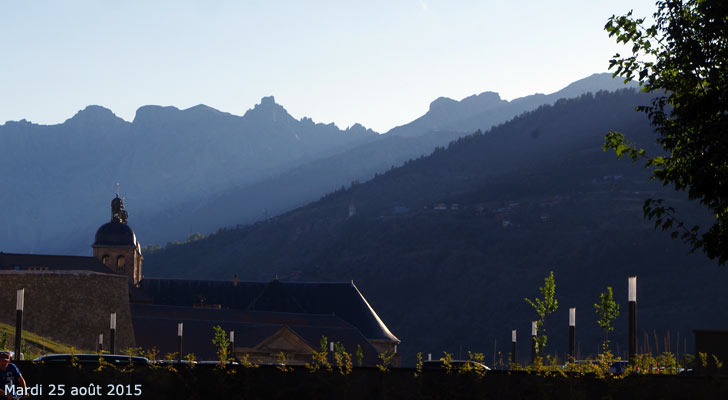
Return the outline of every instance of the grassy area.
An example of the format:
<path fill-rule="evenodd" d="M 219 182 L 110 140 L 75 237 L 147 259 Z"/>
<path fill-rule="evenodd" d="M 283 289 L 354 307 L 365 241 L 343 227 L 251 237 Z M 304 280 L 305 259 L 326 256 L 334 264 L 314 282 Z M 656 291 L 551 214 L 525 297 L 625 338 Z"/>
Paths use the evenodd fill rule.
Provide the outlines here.
<path fill-rule="evenodd" d="M 23 351 L 25 355 L 25 359 L 32 359 L 42 354 L 55 353 L 71 353 L 72 351 L 76 353 L 88 353 L 88 350 L 74 349 L 70 346 L 36 334 L 23 329 L 22 336 L 25 347 Z M 0 323 L 0 349 L 13 350 L 15 339 L 15 326 L 4 323 Z"/>

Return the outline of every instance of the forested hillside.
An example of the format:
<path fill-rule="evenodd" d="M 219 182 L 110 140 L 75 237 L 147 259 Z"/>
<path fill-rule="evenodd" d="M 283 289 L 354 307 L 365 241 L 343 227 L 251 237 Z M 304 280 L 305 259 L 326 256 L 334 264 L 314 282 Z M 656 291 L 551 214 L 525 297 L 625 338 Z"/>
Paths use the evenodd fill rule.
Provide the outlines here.
<path fill-rule="evenodd" d="M 211 237 L 145 254 L 145 276 L 230 279 L 235 275 L 252 280 L 288 279 L 337 281 L 353 279 L 392 331 L 403 341 L 400 348 L 407 361 L 418 351 L 428 352 L 478 350 L 493 356 L 493 351 L 509 352 L 510 329 L 519 329 L 522 359 L 528 358 L 527 333 L 535 314 L 522 298 L 535 296 L 549 270 L 555 271 L 560 308 L 550 320 L 549 352 L 566 352 L 568 307 L 577 306 L 578 342 L 582 357 L 595 352 L 602 338 L 593 309 L 600 292 L 612 285 L 624 311 L 612 336 L 625 352 L 626 312 L 626 276 L 638 274 L 640 333 L 649 333 L 653 348 L 655 335 L 662 344 L 668 329 L 674 346 L 680 331 L 681 353 L 694 328 L 726 328 L 726 310 L 710 306 L 727 302 L 724 273 L 700 254 L 689 255 L 686 247 L 653 228 L 642 216 L 642 204 L 647 197 L 663 197 L 693 222 L 700 222 L 706 215 L 680 195 L 649 182 L 642 167 L 601 151 L 605 132 L 620 129 L 643 146 L 652 147 L 655 138 L 645 116 L 634 111 L 635 106 L 650 101 L 645 95 L 627 90 L 586 96 L 539 108 L 486 132 L 472 135 L 365 182 L 329 194 L 319 201 L 257 224 L 233 229 L 222 229 Z"/>
<path fill-rule="evenodd" d="M 574 98 L 586 93 L 636 86 L 631 82 L 625 85 L 622 80 L 614 79 L 606 72 L 581 79 L 550 95 L 536 94 L 508 101 L 501 99 L 498 94 L 491 92 L 470 96 L 459 101 L 447 98 L 439 98 L 432 102 L 426 114 L 407 124 L 394 128 L 375 140 L 332 155 L 320 158 L 259 182 L 232 188 L 206 197 L 167 207 L 163 212 L 139 214 L 139 218 L 154 229 L 147 233 L 147 243 L 167 243 L 162 238 L 174 237 L 174 232 L 211 232 L 221 227 L 250 223 L 277 215 L 315 200 L 323 194 L 355 181 L 364 182 L 392 167 L 400 166 L 408 160 L 429 154 L 438 146 L 446 146 L 450 141 L 479 130 L 486 130 L 526 111 L 530 111 L 544 104 L 552 104 L 561 98 Z"/>

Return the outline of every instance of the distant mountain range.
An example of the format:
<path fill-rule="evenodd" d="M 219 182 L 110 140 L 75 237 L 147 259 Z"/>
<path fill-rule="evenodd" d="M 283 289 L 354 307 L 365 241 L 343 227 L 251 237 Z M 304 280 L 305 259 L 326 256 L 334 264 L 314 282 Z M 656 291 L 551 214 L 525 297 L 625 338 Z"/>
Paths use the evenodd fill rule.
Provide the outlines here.
<path fill-rule="evenodd" d="M 626 350 L 626 277 L 638 274 L 638 326 L 640 347 L 648 337 L 652 351 L 662 352 L 669 341 L 673 352 L 692 351 L 692 328 L 726 329 L 728 310 L 714 305 L 728 303 L 728 292 L 724 291 L 725 272 L 700 254 L 689 254 L 686 246 L 653 229 L 652 223 L 643 219 L 641 206 L 647 197 L 664 198 L 690 222 L 705 223 L 710 217 L 683 195 L 650 181 L 641 165 L 617 159 L 613 153 L 601 151 L 605 132 L 617 129 L 653 153 L 659 151 L 647 117 L 633 110 L 639 104 L 649 104 L 650 98 L 632 89 L 609 93 L 591 94 L 541 107 L 487 131 L 470 135 L 365 182 L 351 184 L 307 205 L 254 225 L 222 230 L 206 238 L 145 253 L 145 276 L 232 280 L 234 275 L 251 280 L 343 281 L 353 279 L 394 333 L 404 342 L 399 346 L 405 363 L 413 364 L 416 351 L 439 356 L 443 350 L 465 358 L 469 349 L 485 353 L 488 364 L 495 358 L 508 359 L 511 329 L 518 329 L 520 361 L 529 359 L 528 331 L 536 314 L 522 299 L 535 296 L 549 270 L 555 271 L 560 308 L 548 321 L 548 354 L 563 356 L 568 342 L 568 307 L 577 307 L 577 344 L 579 358 L 595 354 L 603 337 L 593 310 L 600 293 L 612 286 L 622 311 L 611 336 L 613 351 L 623 356 Z"/>
<path fill-rule="evenodd" d="M 516 115 L 564 97 L 572 97 L 591 91 L 615 89 L 624 85 L 607 74 L 595 74 L 551 95 L 533 95 L 507 102 L 491 91 L 459 101 L 441 98 L 434 101 L 424 117 L 380 135 L 358 124 L 343 131 L 333 124 L 314 123 L 310 118 L 295 119 L 270 96 L 240 117 L 201 105 L 184 110 L 171 107 L 141 106 L 132 122 L 126 122 L 101 106 L 89 106 L 62 124 L 46 126 L 33 124 L 27 121 L 8 122 L 0 127 L 0 200 L 4 206 L 0 211 L 0 241 L 4 251 L 65 253 L 70 254 L 88 253 L 95 228 L 108 219 L 108 203 L 114 192 L 114 182 L 119 181 L 131 213 L 130 222 L 143 244 L 180 240 L 195 232 L 211 232 L 223 226 L 252 223 L 305 204 L 355 180 L 364 181 L 406 161 L 424 155 L 458 137 L 502 123 Z"/>
<path fill-rule="evenodd" d="M 432 132 L 465 132 L 472 133 L 479 129 L 488 129 L 492 126 L 506 121 L 524 112 L 532 110 L 542 105 L 551 104 L 562 98 L 573 98 L 589 92 L 595 93 L 599 91 L 612 91 L 628 87 L 638 87 L 633 81 L 626 85 L 621 79 L 612 78 L 611 74 L 603 73 L 594 75 L 577 81 L 558 91 L 548 95 L 536 94 L 508 101 L 504 100 L 495 92 L 485 92 L 465 98 L 459 101 L 444 97 L 440 97 L 431 103 L 428 112 L 421 117 L 405 125 L 393 128 L 386 133 L 407 137 L 417 136 Z"/>
<path fill-rule="evenodd" d="M 127 202 L 132 212 L 131 224 L 139 227 L 139 234 L 154 229 L 135 216 L 162 214 L 180 203 L 207 198 L 210 194 L 264 180 L 316 159 L 334 154 L 377 139 L 379 135 L 358 125 L 343 131 L 332 124 L 317 124 L 306 118 L 296 121 L 271 97 L 267 97 L 241 117 L 224 113 L 202 105 L 183 110 L 172 107 L 145 106 L 139 109 L 133 122 L 125 122 L 103 107 L 89 106 L 62 124 L 49 126 L 36 125 L 26 121 L 8 122 L 0 127 L 0 188 L 0 197 L 3 207 L 0 211 L 0 240 L 5 250 L 32 251 L 88 252 L 95 228 L 110 218 L 108 204 L 114 193 L 114 182 L 120 181 L 122 194 L 128 194 Z M 184 234 L 182 229 L 175 236 Z"/>

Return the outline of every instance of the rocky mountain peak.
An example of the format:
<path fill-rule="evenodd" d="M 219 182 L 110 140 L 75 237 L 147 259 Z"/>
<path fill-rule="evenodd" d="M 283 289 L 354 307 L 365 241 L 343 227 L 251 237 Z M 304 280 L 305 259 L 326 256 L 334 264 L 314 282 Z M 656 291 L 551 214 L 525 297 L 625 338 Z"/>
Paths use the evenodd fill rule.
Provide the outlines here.
<path fill-rule="evenodd" d="M 115 122 L 121 119 L 114 114 L 111 110 L 101 106 L 95 105 L 90 105 L 79 111 L 72 117 L 66 121 L 72 123 L 95 124 L 103 124 L 109 122 Z"/>

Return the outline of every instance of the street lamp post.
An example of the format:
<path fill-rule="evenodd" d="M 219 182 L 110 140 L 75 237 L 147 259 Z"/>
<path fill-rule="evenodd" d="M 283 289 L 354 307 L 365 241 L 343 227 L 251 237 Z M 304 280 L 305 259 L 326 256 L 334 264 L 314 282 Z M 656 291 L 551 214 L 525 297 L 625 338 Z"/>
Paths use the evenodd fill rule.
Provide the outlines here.
<path fill-rule="evenodd" d="M 536 339 L 537 335 L 537 321 L 532 321 L 531 327 L 532 349 L 532 354 L 531 361 L 532 365 L 534 363 L 536 358 L 536 354 L 538 350 L 537 347 L 537 343 Z"/>
<path fill-rule="evenodd" d="M 183 331 L 183 323 L 179 322 L 177 327 L 178 327 L 178 356 L 178 363 L 181 364 L 182 360 L 182 351 Z"/>
<path fill-rule="evenodd" d="M 22 324 L 24 304 L 24 289 L 17 289 L 16 306 L 16 324 L 15 347 L 15 357 L 19 360 L 23 359 L 23 355 L 21 351 L 22 337 Z"/>
<path fill-rule="evenodd" d="M 629 361 L 633 364 L 636 353 L 636 285 L 637 277 L 633 275 L 628 278 L 628 290 L 629 312 L 629 325 L 628 329 L 629 333 Z"/>
<path fill-rule="evenodd" d="M 572 362 L 575 358 L 575 312 L 577 308 L 573 307 L 569 309 L 569 331 L 570 335 L 569 344 L 569 355 Z"/>
<path fill-rule="evenodd" d="M 112 354 L 116 354 L 116 323 L 117 321 L 116 314 L 115 312 L 110 314 L 110 335 L 109 339 L 110 343 L 110 353 Z"/>
<path fill-rule="evenodd" d="M 235 333 L 234 331 L 230 331 L 229 335 L 230 341 L 230 345 L 231 355 L 234 360 L 236 360 L 235 353 Z"/>
<path fill-rule="evenodd" d="M 511 360 L 511 364 L 512 366 L 516 364 L 517 356 L 516 352 L 517 350 L 517 330 L 512 330 L 512 343 Z"/>

